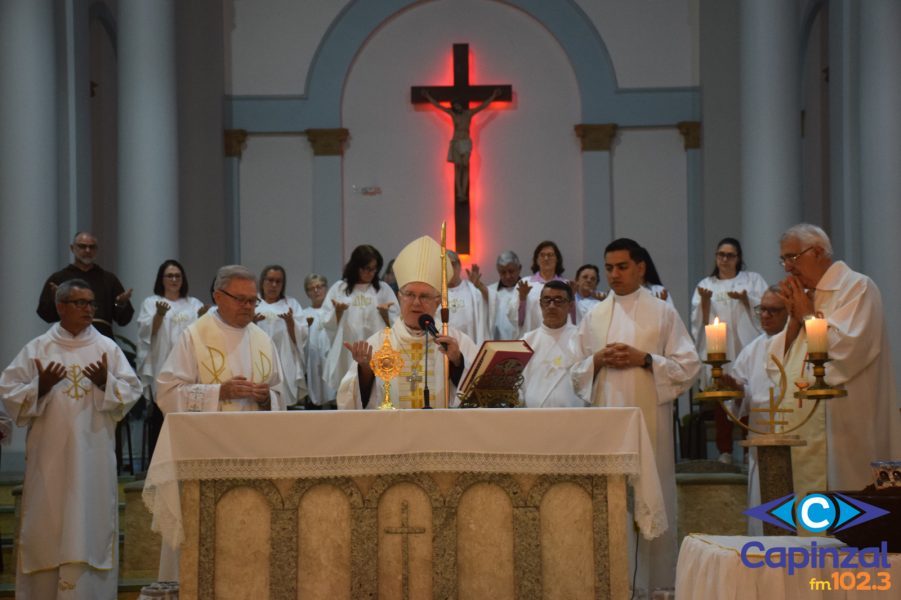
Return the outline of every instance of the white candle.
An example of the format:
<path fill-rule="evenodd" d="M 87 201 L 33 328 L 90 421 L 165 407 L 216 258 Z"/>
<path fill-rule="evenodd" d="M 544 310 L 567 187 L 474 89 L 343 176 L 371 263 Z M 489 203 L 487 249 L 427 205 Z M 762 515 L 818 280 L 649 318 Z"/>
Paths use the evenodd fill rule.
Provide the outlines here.
<path fill-rule="evenodd" d="M 805 328 L 807 336 L 808 352 L 813 353 L 824 353 L 828 352 L 827 320 L 813 317 L 805 320 Z"/>
<path fill-rule="evenodd" d="M 705 334 L 707 342 L 707 350 L 708 354 L 713 353 L 726 353 L 727 328 L 725 322 L 720 322 L 717 316 L 713 324 L 705 326 Z"/>

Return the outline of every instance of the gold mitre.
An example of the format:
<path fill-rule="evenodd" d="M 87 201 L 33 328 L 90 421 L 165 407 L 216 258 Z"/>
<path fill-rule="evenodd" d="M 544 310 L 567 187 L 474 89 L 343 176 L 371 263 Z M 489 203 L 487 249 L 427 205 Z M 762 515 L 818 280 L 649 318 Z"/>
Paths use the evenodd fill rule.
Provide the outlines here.
<path fill-rule="evenodd" d="M 411 242 L 400 251 L 395 260 L 393 268 L 397 283 L 400 288 L 411 282 L 422 282 L 432 286 L 437 290 L 441 291 L 441 245 L 429 236 L 423 236 Z M 454 273 L 449 259 L 445 257 L 448 273 Z"/>

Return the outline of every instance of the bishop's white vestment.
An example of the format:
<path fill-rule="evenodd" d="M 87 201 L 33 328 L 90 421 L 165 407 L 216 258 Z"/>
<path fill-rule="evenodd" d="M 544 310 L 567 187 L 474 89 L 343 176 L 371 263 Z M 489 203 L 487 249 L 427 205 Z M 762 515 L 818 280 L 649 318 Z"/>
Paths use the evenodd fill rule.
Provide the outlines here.
<path fill-rule="evenodd" d="M 525 406 L 529 408 L 546 408 L 583 407 L 590 404 L 575 393 L 570 372 L 571 367 L 582 359 L 575 346 L 578 329 L 567 321 L 561 328 L 551 329 L 544 325 L 523 335 L 523 339 L 532 349 L 534 353 L 523 371 L 524 382 L 522 388 L 522 394 Z"/>
<path fill-rule="evenodd" d="M 390 393 L 394 408 L 422 408 L 423 399 L 424 373 L 428 374 L 427 381 L 430 392 L 430 405 L 434 408 L 444 408 L 444 356 L 438 349 L 438 344 L 431 338 L 428 343 L 427 368 L 426 370 L 425 336 L 424 332 L 408 328 L 401 319 L 397 319 L 390 331 L 390 343 L 393 349 L 401 353 L 404 365 L 399 375 L 391 380 Z M 364 409 L 359 384 L 357 363 L 353 362 L 345 375 L 338 390 L 337 403 L 339 409 Z M 456 339 L 464 359 L 464 368 L 460 381 L 464 378 L 478 351 L 473 341 L 465 334 L 449 326 L 448 335 Z M 366 409 L 378 409 L 384 397 L 384 382 L 377 377 L 373 384 Z M 375 354 L 381 347 L 385 338 L 383 330 L 367 339 Z M 457 406 L 456 387 L 451 382 L 450 406 Z"/>
<path fill-rule="evenodd" d="M 870 461 L 901 458 L 901 415 L 888 338 L 886 332 L 881 294 L 873 281 L 868 276 L 852 271 L 843 261 L 835 261 L 817 283 L 814 295 L 814 311 L 823 314 L 828 324 L 828 349 L 830 362 L 826 363 L 825 381 L 834 386 L 844 386 L 848 396 L 822 402 L 819 410 L 823 410 L 826 463 L 826 483 L 829 490 L 859 490 L 872 483 Z M 806 334 L 803 327 L 786 355 L 789 386 L 801 376 L 803 357 L 806 353 Z M 785 349 L 785 330 L 773 337 L 772 347 L 778 358 Z M 793 451 L 793 469 L 805 469 L 805 465 L 795 466 L 795 455 Z M 772 367 L 771 378 L 779 378 Z M 804 370 L 811 383 L 814 378 Z M 813 406 L 812 402 L 805 402 L 804 407 Z M 791 356 L 801 357 L 790 361 Z"/>
<path fill-rule="evenodd" d="M 464 333 L 479 346 L 488 338 L 488 307 L 486 301 L 477 287 L 467 280 L 461 280 L 460 284 L 455 287 L 448 289 L 449 326 Z M 440 309 L 436 316 L 436 322 L 440 322 Z"/>
<path fill-rule="evenodd" d="M 232 327 L 224 322 L 218 314 L 207 313 L 183 332 L 159 374 L 157 404 L 164 413 L 175 412 L 258 411 L 260 405 L 251 398 L 219 400 L 220 386 L 235 377 L 242 376 L 254 383 L 269 383 L 271 410 L 285 410 L 282 373 L 276 349 L 268 335 L 252 323 L 243 328 Z"/>
<path fill-rule="evenodd" d="M 623 407 L 634 406 L 641 408 L 654 449 L 656 463 L 664 495 L 668 528 L 662 536 L 650 543 L 640 542 L 638 587 L 673 587 L 675 579 L 676 549 L 676 498 L 673 437 L 673 401 L 690 387 L 697 377 L 701 364 L 693 343 L 678 313 L 667 303 L 654 296 L 641 286 L 636 292 L 623 296 L 613 293 L 589 312 L 579 326 L 576 344 L 580 355 L 587 357 L 572 369 L 574 389 L 581 398 L 595 406 Z M 594 375 L 593 354 L 610 343 L 624 343 L 652 356 L 652 368 L 635 367 L 620 369 L 603 367 Z"/>
<path fill-rule="evenodd" d="M 17 589 L 18 593 L 53 598 L 58 593 L 67 598 L 116 598 L 118 566 L 118 497 L 115 440 L 115 427 L 141 395 L 141 385 L 120 347 L 90 326 L 74 337 L 57 322 L 44 334 L 28 343 L 0 376 L 0 397 L 17 425 L 28 427 L 26 446 L 26 465 L 18 546 Z M 66 367 L 66 376 L 42 396 L 38 397 L 39 381 L 35 359 L 39 359 L 45 368 L 53 361 Z M 100 360 L 105 352 L 109 371 L 104 389 L 98 388 L 84 373 L 83 368 Z M 44 595 L 50 593 L 40 580 L 49 580 L 55 595 Z"/>
<path fill-rule="evenodd" d="M 255 311 L 262 319 L 254 322 L 270 336 L 278 354 L 283 376 L 286 406 L 293 406 L 307 396 L 307 385 L 305 375 L 305 350 L 308 334 L 308 328 L 302 307 L 295 298 L 286 296 L 273 303 L 261 300 Z M 296 342 L 292 342 L 286 323 L 279 315 L 287 313 L 290 309 L 293 313 L 294 330 Z"/>

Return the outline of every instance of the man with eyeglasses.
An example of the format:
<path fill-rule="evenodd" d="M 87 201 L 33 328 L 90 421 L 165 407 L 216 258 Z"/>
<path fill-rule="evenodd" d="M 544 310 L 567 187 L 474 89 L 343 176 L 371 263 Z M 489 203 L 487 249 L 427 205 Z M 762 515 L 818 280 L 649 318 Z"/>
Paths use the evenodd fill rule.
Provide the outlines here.
<path fill-rule="evenodd" d="M 638 540 L 638 572 L 636 586 L 648 594 L 650 589 L 674 587 L 676 558 L 676 497 L 673 431 L 673 401 L 693 384 L 700 370 L 700 361 L 693 342 L 676 310 L 642 285 L 646 267 L 641 246 L 632 239 L 620 238 L 605 247 L 604 266 L 611 293 L 585 316 L 578 327 L 576 342 L 580 356 L 587 357 L 572 368 L 574 389 L 583 400 L 595 406 L 618 407 L 632 406 L 641 408 L 653 448 L 663 493 L 669 527 L 661 536 L 651 541 Z"/>
<path fill-rule="evenodd" d="M 574 296 L 572 288 L 563 281 L 553 280 L 544 284 L 539 301 L 543 319 L 542 325 L 524 335 L 523 339 L 532 349 L 534 353 L 523 371 L 524 382 L 522 388 L 523 400 L 528 408 L 539 408 L 583 407 L 589 405 L 575 393 L 570 375 L 570 367 L 582 357 L 576 353 L 573 344 L 577 329 L 568 319 Z"/>
<path fill-rule="evenodd" d="M 54 273 L 46 281 L 41 292 L 37 313 L 45 322 L 52 323 L 59 321 L 60 317 L 56 308 L 55 295 L 56 287 L 65 281 L 77 278 L 87 282 L 95 294 L 96 308 L 93 318 L 93 325 L 102 335 L 113 338 L 113 322 L 123 327 L 130 322 L 134 314 L 134 309 L 130 301 L 133 289 L 125 290 L 116 275 L 101 268 L 95 261 L 98 250 L 97 238 L 89 232 L 79 232 L 75 236 L 70 248 L 74 258 L 73 263 Z"/>
<path fill-rule="evenodd" d="M 253 322 L 255 308 L 259 301 L 255 276 L 245 266 L 229 265 L 219 269 L 214 284 L 213 297 L 219 310 L 205 314 L 184 331 L 170 353 L 159 375 L 157 404 L 163 412 L 198 412 L 286 410 L 282 384 L 282 371 L 276 350 L 269 336 Z"/>
<path fill-rule="evenodd" d="M 825 401 L 813 417 L 822 421 L 822 434 L 805 436 L 809 445 L 823 450 L 810 468 L 819 474 L 816 490 L 859 490 L 872 482 L 868 466 L 871 461 L 901 456 L 901 416 L 880 291 L 869 277 L 853 271 L 842 261 L 834 259 L 830 239 L 820 227 L 806 223 L 793 226 L 780 239 L 780 261 L 788 276 L 780 283 L 781 295 L 788 308 L 789 318 L 785 329 L 773 338 L 771 350 L 784 361 L 789 382 L 813 380 L 803 362 L 808 351 L 804 320 L 813 316 L 825 317 L 828 327 L 828 352 L 830 360 L 826 365 L 825 381 L 834 386 L 844 386 L 848 396 Z M 779 377 L 774 365 L 769 370 L 771 378 Z M 812 403 L 804 403 L 805 416 Z"/>
<path fill-rule="evenodd" d="M 430 391 L 430 407 L 444 408 L 444 385 L 449 376 L 445 376 L 443 356 L 448 355 L 451 406 L 457 405 L 456 388 L 479 350 L 470 337 L 453 327 L 449 327 L 448 335 L 429 340 L 426 353 L 426 332 L 419 321 L 423 317 L 433 319 L 440 306 L 441 270 L 440 246 L 436 241 L 426 235 L 405 246 L 395 259 L 394 270 L 399 288 L 400 317 L 393 322 L 390 330 L 383 330 L 364 340 L 343 343 L 344 347 L 351 355 L 354 362 L 341 381 L 337 396 L 338 409 L 377 409 L 384 398 L 384 382 L 376 377 L 370 365 L 374 352 L 380 350 L 387 334 L 392 348 L 401 354 L 404 364 L 399 374 L 391 381 L 390 390 L 392 404 L 396 408 L 423 408 L 423 391 L 426 380 Z M 446 259 L 447 273 L 451 272 L 450 260 Z"/>
<path fill-rule="evenodd" d="M 770 390 L 778 385 L 778 381 L 772 381 L 767 372 L 767 366 L 770 362 L 770 344 L 773 337 L 783 330 L 788 319 L 788 313 L 779 285 L 772 285 L 763 293 L 759 304 L 753 308 L 764 332 L 745 346 L 740 352 L 732 366 L 731 375 L 724 375 L 725 381 L 743 391 L 745 397 L 733 405 L 733 412 L 756 429 L 767 429 L 760 422 L 766 419 L 760 413 L 751 413 L 751 408 L 767 408 L 769 404 Z M 748 506 L 755 506 L 761 503 L 759 478 L 756 448 L 750 448 L 748 464 Z M 749 535 L 763 535 L 762 522 L 755 519 L 749 519 L 748 528 Z M 786 416 L 793 420 L 797 419 L 797 414 L 793 413 Z M 784 408 L 792 400 L 787 393 Z M 796 471 L 792 474 L 797 482 L 800 473 Z M 749 437 L 757 435 L 752 432 Z"/>
<path fill-rule="evenodd" d="M 59 321 L 44 334 L 28 343 L 0 377 L 0 399 L 19 426 L 27 426 L 25 474 L 16 570 L 16 595 L 23 598 L 57 598 L 62 589 L 71 598 L 116 598 L 118 583 L 118 486 L 115 449 L 115 427 L 141 395 L 143 388 L 119 346 L 92 327 L 96 299 L 87 281 L 72 278 L 60 284 L 54 292 Z"/>

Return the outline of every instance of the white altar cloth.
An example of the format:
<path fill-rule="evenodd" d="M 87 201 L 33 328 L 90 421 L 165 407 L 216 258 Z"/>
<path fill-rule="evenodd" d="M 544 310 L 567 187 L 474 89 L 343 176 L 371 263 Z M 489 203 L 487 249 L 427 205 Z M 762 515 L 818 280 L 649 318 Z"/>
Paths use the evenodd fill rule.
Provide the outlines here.
<path fill-rule="evenodd" d="M 741 547 L 748 541 L 761 542 L 766 550 L 777 547 L 809 547 L 813 540 L 821 547 L 844 547 L 844 543 L 834 538 L 823 537 L 769 536 L 756 537 L 692 534 L 684 537 L 678 558 L 675 595 L 680 600 L 863 600 L 885 600 L 901 598 L 901 554 L 889 554 L 890 568 L 844 569 L 832 568 L 831 559 L 827 559 L 826 568 L 802 567 L 789 576 L 786 569 L 769 567 L 749 568 L 742 563 L 740 556 Z M 812 590 L 811 580 L 832 582 L 832 572 L 849 572 L 856 573 L 869 573 L 870 584 L 878 584 L 876 573 L 883 571 L 888 572 L 891 578 L 891 588 L 884 590 L 827 590 L 822 587 L 818 590 Z M 755 550 L 748 555 L 756 563 L 762 560 L 763 552 Z"/>
<path fill-rule="evenodd" d="M 423 472 L 485 472 L 523 474 L 626 475 L 635 492 L 636 520 L 645 537 L 657 537 L 666 527 L 666 516 L 652 448 L 639 408 L 568 408 L 564 409 L 476 409 L 373 411 L 298 411 L 275 413 L 170 413 L 165 420 L 146 479 L 142 498 L 153 516 L 153 527 L 172 548 L 180 545 L 183 539 L 178 481 L 194 480 L 357 476 Z"/>

